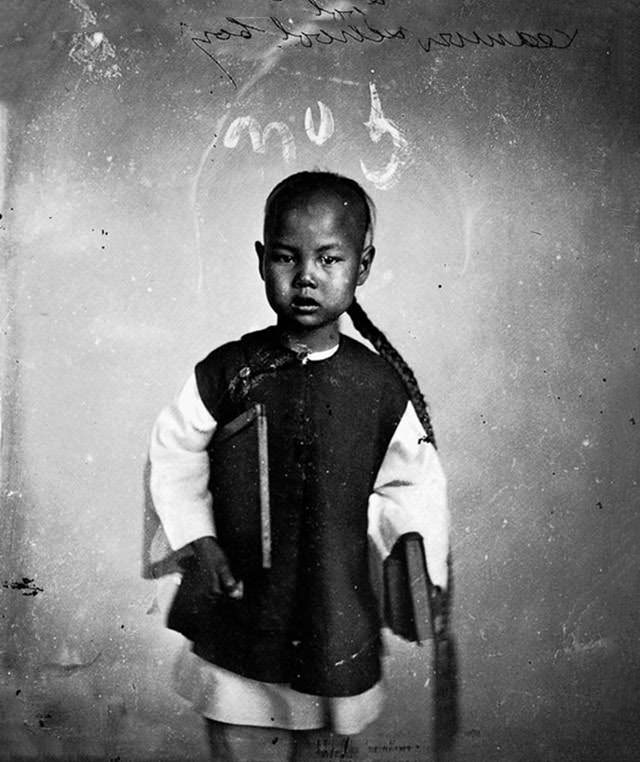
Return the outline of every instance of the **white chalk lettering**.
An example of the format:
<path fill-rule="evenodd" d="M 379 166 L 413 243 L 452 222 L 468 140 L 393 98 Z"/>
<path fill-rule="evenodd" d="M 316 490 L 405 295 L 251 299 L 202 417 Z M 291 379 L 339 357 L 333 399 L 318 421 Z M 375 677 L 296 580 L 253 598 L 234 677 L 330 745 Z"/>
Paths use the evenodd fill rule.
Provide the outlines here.
<path fill-rule="evenodd" d="M 401 168 L 410 161 L 410 151 L 408 143 L 398 126 L 384 115 L 379 95 L 375 83 L 369 83 L 370 101 L 370 113 L 368 121 L 364 123 L 370 138 L 375 143 L 379 143 L 386 134 L 390 137 L 392 145 L 391 155 L 386 165 L 379 169 L 371 169 L 360 159 L 361 170 L 365 178 L 379 189 L 386 190 L 398 182 Z M 253 151 L 259 154 L 265 154 L 267 141 L 271 133 L 275 132 L 279 136 L 283 158 L 286 163 L 292 163 L 296 157 L 296 143 L 290 128 L 282 121 L 270 121 L 263 129 L 256 118 L 247 114 L 233 120 L 226 131 L 223 140 L 223 146 L 236 149 L 245 131 L 248 135 Z M 324 145 L 335 134 L 335 123 L 331 109 L 321 101 L 317 101 L 319 112 L 319 123 L 317 127 L 310 107 L 306 108 L 304 116 L 304 128 L 309 141 L 318 146 Z"/>
<path fill-rule="evenodd" d="M 393 152 L 386 166 L 379 170 L 369 170 L 361 159 L 360 164 L 364 176 L 378 188 L 383 190 L 392 187 L 399 179 L 396 174 L 400 166 L 408 162 L 410 153 L 408 143 L 395 123 L 385 117 L 382 108 L 380 98 L 374 83 L 369 83 L 371 106 L 369 120 L 363 124 L 368 128 L 370 139 L 377 144 L 386 133 L 390 136 L 393 144 Z"/>
<path fill-rule="evenodd" d="M 223 143 L 227 148 L 236 148 L 243 133 L 248 130 L 249 136 L 253 151 L 260 154 L 266 153 L 266 145 L 269 135 L 273 132 L 277 133 L 280 138 L 283 158 L 286 163 L 294 162 L 296 155 L 295 141 L 288 126 L 282 122 L 270 122 L 262 130 L 258 121 L 253 116 L 244 116 L 234 119 L 229 126 L 224 136 Z"/>
<path fill-rule="evenodd" d="M 317 145 L 322 145 L 330 139 L 334 133 L 335 128 L 333 116 L 330 108 L 320 101 L 317 102 L 320 114 L 320 123 L 317 131 L 316 131 L 310 106 L 306 108 L 304 121 L 306 134 L 311 142 Z"/>

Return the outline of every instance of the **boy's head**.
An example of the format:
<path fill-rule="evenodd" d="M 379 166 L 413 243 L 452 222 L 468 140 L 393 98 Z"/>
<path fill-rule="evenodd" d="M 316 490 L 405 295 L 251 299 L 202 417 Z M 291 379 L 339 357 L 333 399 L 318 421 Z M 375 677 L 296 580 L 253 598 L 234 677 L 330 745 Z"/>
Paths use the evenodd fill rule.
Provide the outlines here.
<path fill-rule="evenodd" d="M 266 243 L 273 226 L 282 210 L 304 198 L 318 196 L 335 196 L 342 200 L 345 210 L 349 212 L 351 226 L 350 233 L 363 236 L 360 244 L 363 248 L 372 245 L 375 216 L 375 206 L 371 198 L 358 183 L 350 178 L 329 172 L 317 171 L 304 171 L 289 176 L 276 185 L 267 198 L 265 206 L 263 235 Z"/>
<path fill-rule="evenodd" d="M 307 331 L 335 324 L 340 314 L 347 310 L 353 300 L 355 289 L 367 279 L 375 251 L 371 243 L 374 211 L 373 203 L 360 186 L 352 180 L 331 173 L 319 172 L 301 172 L 283 180 L 270 194 L 265 205 L 264 243 L 256 242 L 261 276 L 265 282 L 267 298 L 282 324 L 290 330 Z"/>

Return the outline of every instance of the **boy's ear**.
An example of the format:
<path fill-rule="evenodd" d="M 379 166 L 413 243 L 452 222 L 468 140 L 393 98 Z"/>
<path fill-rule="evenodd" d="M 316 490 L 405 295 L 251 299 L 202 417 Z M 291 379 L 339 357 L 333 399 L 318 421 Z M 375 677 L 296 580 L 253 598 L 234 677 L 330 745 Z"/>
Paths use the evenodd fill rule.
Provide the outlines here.
<path fill-rule="evenodd" d="M 372 244 L 365 247 L 361 255 L 357 284 L 359 286 L 365 282 L 369 276 L 373 260 L 375 256 L 375 248 Z"/>
<path fill-rule="evenodd" d="M 255 246 L 255 250 L 257 254 L 259 263 L 259 271 L 261 279 L 264 281 L 264 268 L 263 264 L 264 260 L 264 246 L 260 241 L 256 241 L 254 245 Z"/>

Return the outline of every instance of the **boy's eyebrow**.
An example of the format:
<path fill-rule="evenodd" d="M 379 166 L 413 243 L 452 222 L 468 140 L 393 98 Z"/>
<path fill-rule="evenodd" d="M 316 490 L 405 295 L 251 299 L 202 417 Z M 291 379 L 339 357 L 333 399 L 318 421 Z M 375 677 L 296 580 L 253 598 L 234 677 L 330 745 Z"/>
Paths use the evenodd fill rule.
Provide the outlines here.
<path fill-rule="evenodd" d="M 334 242 L 320 246 L 316 251 L 321 252 L 328 251 L 326 250 L 338 249 L 342 248 L 341 244 L 338 242 Z"/>
<path fill-rule="evenodd" d="M 336 241 L 321 245 L 314 250 L 320 253 L 331 250 L 343 248 L 340 242 Z M 297 247 L 294 246 L 281 241 L 276 240 L 276 241 L 271 242 L 270 247 L 275 248 L 282 249 L 293 252 L 297 251 Z"/>

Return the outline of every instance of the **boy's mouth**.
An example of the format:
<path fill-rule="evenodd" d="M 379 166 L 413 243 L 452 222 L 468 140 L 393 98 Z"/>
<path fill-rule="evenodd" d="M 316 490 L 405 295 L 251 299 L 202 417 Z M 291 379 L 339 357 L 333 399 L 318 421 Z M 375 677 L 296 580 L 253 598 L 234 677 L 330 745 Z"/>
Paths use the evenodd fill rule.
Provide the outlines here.
<path fill-rule="evenodd" d="M 302 296 L 297 296 L 292 300 L 291 304 L 294 310 L 298 312 L 312 312 L 319 308 L 320 306 L 316 300 L 310 297 Z"/>

